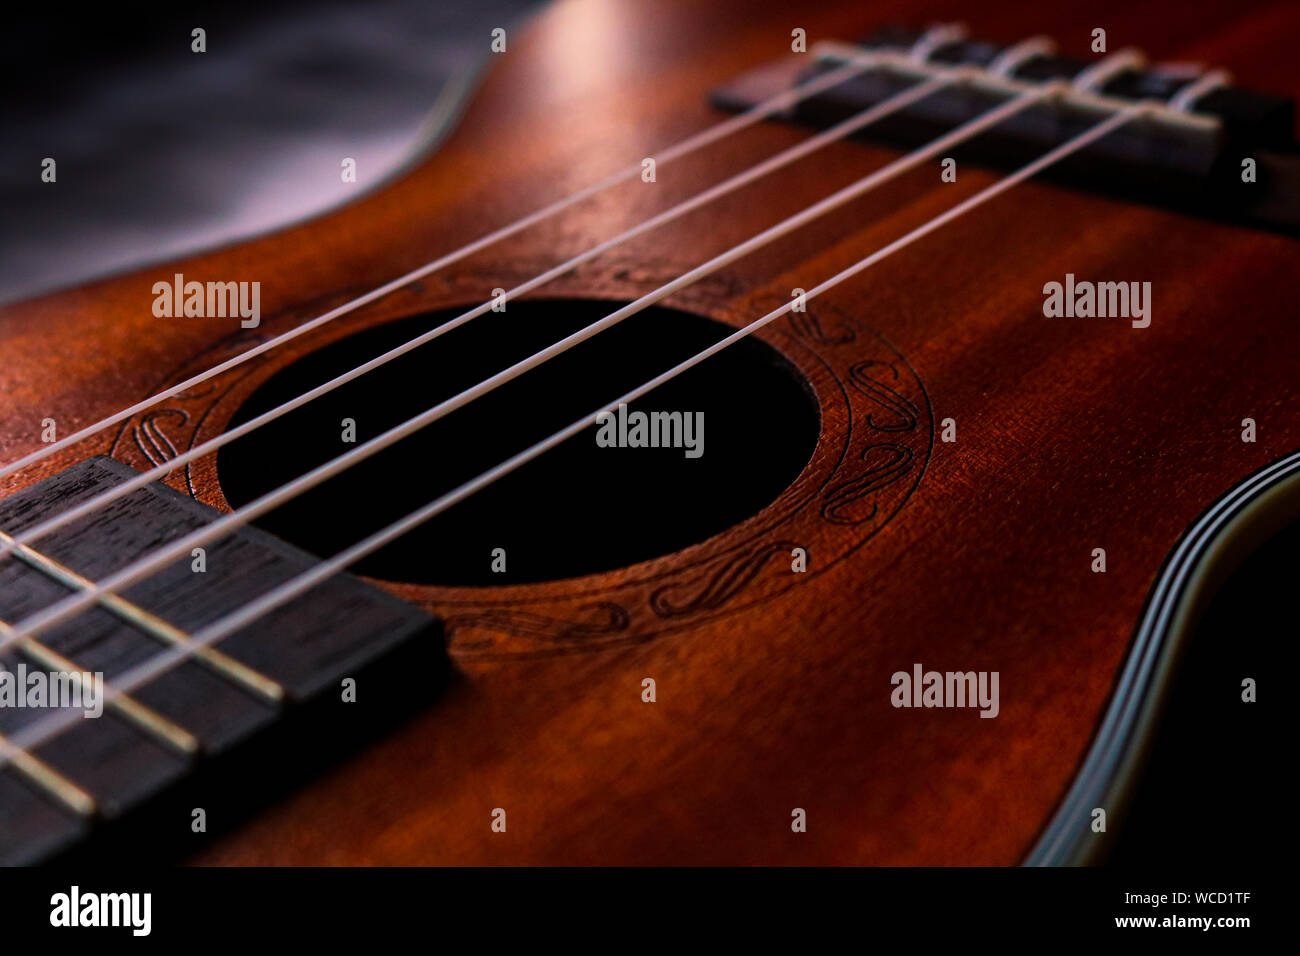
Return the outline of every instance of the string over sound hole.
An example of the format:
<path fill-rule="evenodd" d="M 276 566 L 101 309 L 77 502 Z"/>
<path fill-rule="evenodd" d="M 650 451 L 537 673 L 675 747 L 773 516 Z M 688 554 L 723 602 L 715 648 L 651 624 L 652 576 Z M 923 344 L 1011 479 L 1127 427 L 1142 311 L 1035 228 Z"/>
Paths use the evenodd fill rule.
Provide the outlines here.
<path fill-rule="evenodd" d="M 810 458 L 819 436 L 819 410 L 806 379 L 778 351 L 756 338 L 745 339 L 526 465 L 354 566 L 356 572 L 388 580 L 444 585 L 487 586 L 561 579 L 622 567 L 703 541 L 764 508 L 792 482 Z M 324 558 L 481 473 L 726 336 L 732 327 L 685 312 L 658 307 L 646 310 L 476 400 L 260 519 L 260 526 Z M 217 461 L 223 492 L 235 508 L 382 433 L 615 310 L 621 303 L 590 300 L 524 300 L 477 319 L 222 448 Z M 273 375 L 238 409 L 233 427 L 462 313 L 461 308 L 385 324 L 326 346 Z"/>

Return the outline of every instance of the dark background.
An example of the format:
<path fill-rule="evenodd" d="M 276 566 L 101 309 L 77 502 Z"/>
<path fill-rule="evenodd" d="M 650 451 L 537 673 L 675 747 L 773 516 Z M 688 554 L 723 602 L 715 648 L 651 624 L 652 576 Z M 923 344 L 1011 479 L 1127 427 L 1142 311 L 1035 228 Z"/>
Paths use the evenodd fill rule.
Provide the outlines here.
<path fill-rule="evenodd" d="M 0 40 L 0 304 L 102 275 L 172 258 L 286 225 L 361 194 L 430 146 L 455 113 L 451 110 L 489 52 L 490 32 L 496 25 L 511 29 L 542 4 L 537 0 L 396 0 L 155 4 L 129 2 L 100 5 L 7 4 Z M 41 183 L 41 161 L 47 156 L 57 160 L 57 183 Z M 341 158 L 357 159 L 357 183 L 341 183 Z M 207 53 L 191 52 L 191 29 L 206 29 Z"/>
<path fill-rule="evenodd" d="M 1300 581 L 1300 524 L 1294 524 L 1260 547 L 1224 584 L 1188 644 L 1134 800 L 1120 820 L 1118 840 L 1110 862 L 1118 866 L 1162 865 L 1220 868 L 1221 873 L 1283 863 L 1289 854 L 1283 834 L 1293 834 L 1294 810 L 1281 806 L 1294 745 L 1280 733 L 1293 691 L 1278 679 L 1291 670 L 1283 663 L 1298 630 L 1293 614 L 1296 584 Z M 1248 676 L 1257 680 L 1257 703 L 1243 703 L 1241 681 Z"/>

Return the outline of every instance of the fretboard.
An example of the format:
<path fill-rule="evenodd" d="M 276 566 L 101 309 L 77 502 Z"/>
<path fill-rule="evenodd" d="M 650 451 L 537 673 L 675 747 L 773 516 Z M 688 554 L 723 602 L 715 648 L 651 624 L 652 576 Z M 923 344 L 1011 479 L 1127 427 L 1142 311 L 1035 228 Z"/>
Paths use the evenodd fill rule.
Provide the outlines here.
<path fill-rule="evenodd" d="M 145 806 L 159 806 L 165 796 L 205 767 L 212 805 L 203 807 L 204 789 L 189 788 L 185 798 L 210 815 L 219 804 L 224 764 L 232 774 L 257 737 L 296 713 L 313 717 L 290 722 L 327 752 L 332 743 L 319 735 L 327 722 L 359 727 L 381 710 L 391 709 L 396 688 L 379 683 L 385 663 L 400 658 L 414 685 L 434 689 L 445 675 L 446 657 L 437 620 L 351 575 L 337 575 L 214 645 L 197 648 L 190 634 L 317 563 L 314 557 L 254 528 L 243 529 L 116 595 L 105 595 L 89 610 L 35 635 L 19 636 L 12 626 L 153 550 L 209 522 L 220 513 L 159 483 L 128 494 L 98 512 L 0 558 L 0 662 L 0 721 L 0 746 L 7 745 L 8 761 L 0 770 L 0 864 L 33 863 L 68 849 L 104 822 L 120 820 Z M 137 474 L 109 458 L 95 457 L 0 502 L 0 541 L 10 544 L 26 529 Z M 170 648 L 187 647 L 190 653 L 172 669 L 112 699 L 97 717 L 82 717 L 98 676 L 108 692 L 116 678 Z M 149 813 L 175 832 L 160 841 L 181 854 L 195 843 L 188 810 L 184 816 Z M 81 710 L 65 730 L 31 746 L 14 747 L 51 715 Z M 292 765 L 299 754 L 289 736 L 279 760 Z M 256 790 L 259 779 L 242 779 L 239 787 Z"/>

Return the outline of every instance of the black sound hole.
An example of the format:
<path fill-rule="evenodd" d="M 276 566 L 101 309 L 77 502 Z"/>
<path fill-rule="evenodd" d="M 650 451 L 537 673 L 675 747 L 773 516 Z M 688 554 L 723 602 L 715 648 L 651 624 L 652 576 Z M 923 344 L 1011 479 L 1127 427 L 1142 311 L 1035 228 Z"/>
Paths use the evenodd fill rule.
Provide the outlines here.
<path fill-rule="evenodd" d="M 819 411 L 808 383 L 782 355 L 757 339 L 748 337 L 631 404 L 629 411 L 703 412 L 703 455 L 689 459 L 681 447 L 598 447 L 594 425 L 352 566 L 354 571 L 383 579 L 443 585 L 486 586 L 566 578 L 626 566 L 703 540 L 748 517 L 776 498 L 802 470 L 819 439 Z M 651 307 L 478 399 L 261 518 L 257 525 L 319 556 L 330 556 L 443 494 L 721 339 L 733 329 L 697 315 Z M 587 300 L 522 300 L 480 317 L 230 444 L 218 453 L 222 491 L 236 508 L 391 428 L 613 311 L 622 303 Z M 459 310 L 416 316 L 362 332 L 306 356 L 267 380 L 240 408 L 232 424 L 236 426 L 460 314 Z M 344 419 L 355 421 L 356 444 L 343 442 Z M 493 571 L 493 551 L 505 549 L 505 572 Z"/>

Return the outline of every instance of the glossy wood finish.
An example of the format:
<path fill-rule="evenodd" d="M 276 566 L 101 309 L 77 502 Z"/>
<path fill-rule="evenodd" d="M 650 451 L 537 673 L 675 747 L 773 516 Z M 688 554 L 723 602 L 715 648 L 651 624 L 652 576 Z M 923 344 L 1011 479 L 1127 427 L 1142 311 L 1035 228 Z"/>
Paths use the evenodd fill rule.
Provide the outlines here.
<path fill-rule="evenodd" d="M 632 569 L 549 585 L 479 590 L 385 586 L 445 616 L 459 677 L 433 709 L 197 854 L 202 863 L 1014 863 L 1023 858 L 1069 784 L 1103 710 L 1149 587 L 1178 536 L 1207 504 L 1255 469 L 1300 446 L 1293 241 L 1030 182 L 814 302 L 806 324 L 779 323 L 762 334 L 807 372 L 823 405 L 824 438 L 803 477 L 771 507 L 720 538 Z M 790 30 L 849 40 L 884 22 L 964 19 L 976 35 L 1007 41 L 1045 32 L 1082 54 L 1093 26 L 1158 58 L 1199 59 L 1234 69 L 1241 84 L 1300 94 L 1292 46 L 1300 15 L 1294 4 L 841 3 L 791 11 L 778 4 L 572 1 L 555 5 L 509 41 L 454 135 L 410 174 L 321 219 L 257 241 L 11 307 L 0 314 L 0 461 L 37 448 L 41 419 L 55 417 L 64 433 L 130 404 L 234 345 L 230 322 L 153 319 L 151 284 L 167 277 L 262 281 L 263 332 L 274 334 L 719 120 L 703 101 L 708 88 L 788 50 Z M 632 182 L 309 337 L 206 397 L 21 474 L 10 489 L 105 450 L 140 467 L 151 433 L 181 446 L 214 434 L 256 383 L 306 349 L 368 325 L 430 308 L 476 303 L 800 139 L 803 131 L 771 124 L 661 169 L 655 185 Z M 669 303 L 741 325 L 992 182 L 997 174 L 968 168 L 942 186 L 936 164 L 677 295 Z M 547 293 L 628 300 L 894 158 L 888 150 L 857 143 L 838 145 L 553 284 Z M 881 520 L 837 519 L 832 495 L 879 463 L 861 455 L 882 440 L 853 376 L 864 361 L 889 364 L 917 415 L 907 434 L 914 468 L 885 489 Z M 1042 315 L 1042 286 L 1071 272 L 1082 278 L 1152 281 L 1155 317 L 1145 331 L 1118 320 L 1047 320 Z M 934 670 L 999 670 L 1002 714 L 891 708 L 889 675 L 919 662 Z M 209 503 L 224 504 L 214 468 L 202 463 L 176 482 Z M 788 572 L 788 542 L 810 549 L 811 574 Z M 953 417 L 959 440 L 929 447 L 928 428 Z M 657 679 L 658 703 L 641 703 L 641 679 Z M 808 833 L 791 833 L 793 807 L 807 809 Z M 1258 421 L 1258 443 L 1239 440 L 1244 417 Z M 1107 549 L 1108 573 L 1089 571 L 1095 547 Z M 489 814 L 507 809 L 508 832 L 492 834 Z"/>

